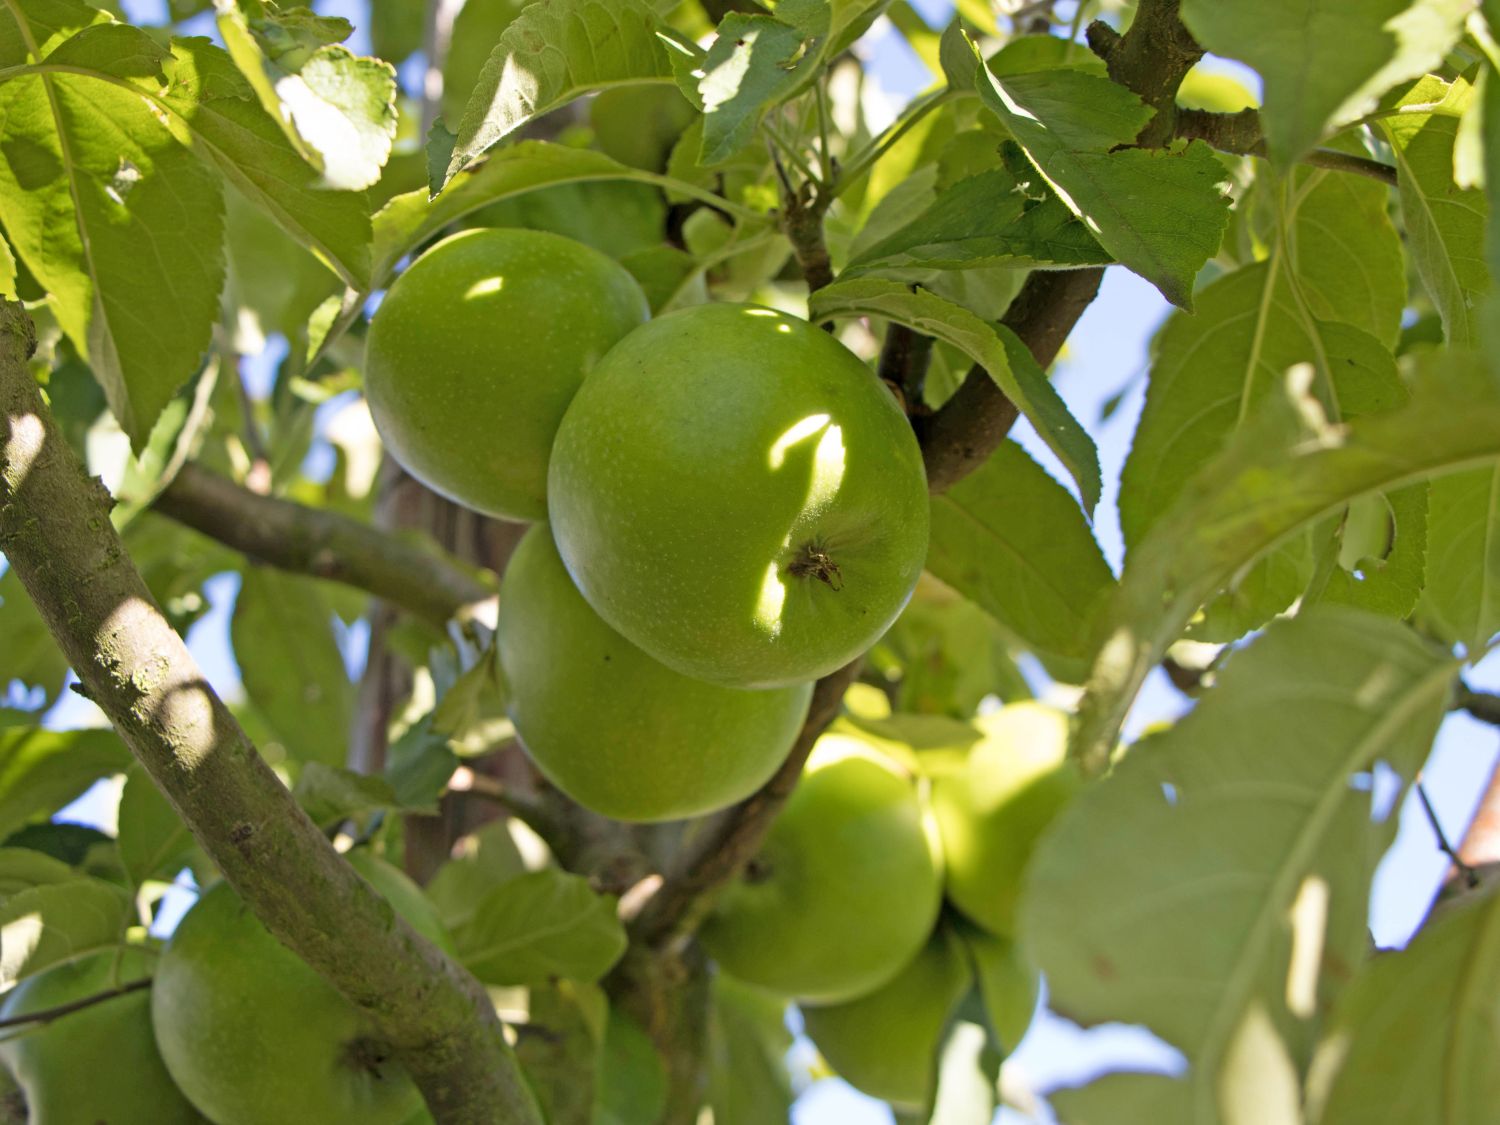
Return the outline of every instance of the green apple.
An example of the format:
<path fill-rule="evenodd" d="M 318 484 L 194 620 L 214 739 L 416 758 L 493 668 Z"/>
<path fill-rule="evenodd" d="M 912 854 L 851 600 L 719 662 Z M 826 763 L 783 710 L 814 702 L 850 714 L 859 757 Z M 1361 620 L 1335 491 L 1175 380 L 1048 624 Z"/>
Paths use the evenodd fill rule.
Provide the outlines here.
<path fill-rule="evenodd" d="M 318 1122 L 322 1125 L 398 1125 L 419 1112 L 422 1100 L 415 1086 L 359 1011 L 332 986 L 274 938 L 225 883 L 210 888 L 185 915 L 159 961 L 152 990 L 152 1017 L 158 1043 L 170 1074 L 195 1104 L 218 1125 L 284 1125 L 291 1122 Z M 403 874 L 382 862 L 362 855 L 352 861 L 389 900 L 417 930 L 436 940 L 443 933 L 435 911 Z"/>
<path fill-rule="evenodd" d="M 606 622 L 658 660 L 689 676 L 740 687 L 769 687 L 812 679 L 846 663 L 871 645 L 900 613 L 920 574 L 928 545 L 929 505 L 921 454 L 906 418 L 875 374 L 835 340 L 804 320 L 759 307 L 713 303 L 668 314 L 630 333 L 598 364 L 574 400 L 558 432 L 549 475 L 549 512 L 560 553 L 583 595 Z"/>
<path fill-rule="evenodd" d="M 24 1094 L 29 1125 L 184 1125 L 205 1121 L 170 1078 L 151 1032 L 151 992 L 141 989 L 88 1006 L 19 1034 L 11 1030 L 0 1044 L 0 1058 Z M 141 950 L 123 948 L 56 965 L 22 981 L 5 998 L 0 1018 L 12 1018 L 61 1006 L 148 977 L 152 960 Z"/>
<path fill-rule="evenodd" d="M 868 1095 L 885 1100 L 898 1110 L 919 1111 L 926 1105 L 935 1084 L 938 1051 L 941 1039 L 956 1006 L 967 993 L 972 979 L 964 948 L 952 931 L 944 927 L 935 932 L 920 952 L 891 980 L 873 992 L 836 1006 L 802 1007 L 806 1031 L 830 1066 L 845 1080 Z"/>
<path fill-rule="evenodd" d="M 812 690 L 809 684 L 752 692 L 691 679 L 661 665 L 608 626 L 577 592 L 557 552 L 548 526 L 539 523 L 526 534 L 507 566 L 501 592 L 497 644 L 508 687 L 508 709 L 522 743 L 547 778 L 582 805 L 604 815 L 626 821 L 657 821 L 702 815 L 746 797 L 768 779 L 788 753 L 806 715 Z"/>
<path fill-rule="evenodd" d="M 980 928 L 959 922 L 957 932 L 966 945 L 973 964 L 990 1025 L 1007 1055 L 1015 1050 L 1031 1024 L 1038 1005 L 1040 982 L 1039 972 L 1025 958 L 1016 943 L 1007 938 L 997 937 Z"/>
<path fill-rule="evenodd" d="M 931 933 L 942 900 L 941 862 L 912 778 L 863 740 L 843 735 L 825 735 L 816 747 L 803 776 L 744 878 L 725 893 L 700 933 L 706 949 L 730 975 L 788 997 L 811 1003 L 834 1003 L 866 994 L 888 981 L 917 954 Z"/>
<path fill-rule="evenodd" d="M 976 721 L 985 736 L 971 749 L 961 769 L 936 777 L 932 792 L 946 863 L 948 897 L 964 914 L 997 936 L 1014 936 L 1015 913 L 1024 871 L 1038 837 L 1075 793 L 1080 779 L 1066 756 L 1069 728 L 1066 714 L 1029 701 L 1009 706 Z"/>
<path fill-rule="evenodd" d="M 365 391 L 377 429 L 390 453 L 408 472 L 439 493 L 480 512 L 513 519 L 536 519 L 545 515 L 548 456 L 558 424 L 587 372 L 614 343 L 647 318 L 647 299 L 628 271 L 605 255 L 563 237 L 538 231 L 475 229 L 456 234 L 426 251 L 393 283 L 372 320 L 366 346 Z"/>

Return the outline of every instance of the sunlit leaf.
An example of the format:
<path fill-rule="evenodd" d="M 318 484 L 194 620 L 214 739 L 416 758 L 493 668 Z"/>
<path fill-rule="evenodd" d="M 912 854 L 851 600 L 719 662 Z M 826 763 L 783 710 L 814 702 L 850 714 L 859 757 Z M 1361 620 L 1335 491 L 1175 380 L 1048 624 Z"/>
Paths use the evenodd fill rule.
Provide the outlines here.
<path fill-rule="evenodd" d="M 1470 84 L 1460 77 L 1450 85 L 1430 77 L 1414 85 L 1396 104 L 1401 111 L 1380 121 L 1394 153 L 1409 249 L 1418 271 L 1442 317 L 1446 339 L 1454 347 L 1478 346 L 1476 319 L 1480 298 L 1491 288 L 1491 281 L 1484 257 L 1484 242 L 1488 208 L 1482 190 L 1460 188 L 1454 183 L 1453 152 L 1461 113 L 1473 94 Z"/>
<path fill-rule="evenodd" d="M 1364 0 L 1353 8 L 1316 0 L 1183 0 L 1182 19 L 1206 50 L 1250 64 L 1265 81 L 1263 124 L 1272 158 L 1288 165 L 1331 130 L 1373 109 L 1378 96 L 1399 82 L 1422 75 L 1439 65 L 1460 34 L 1473 0 Z"/>
<path fill-rule="evenodd" d="M 1385 842 L 1371 829 L 1369 788 L 1351 782 L 1383 762 L 1408 781 L 1417 770 L 1443 717 L 1458 663 L 1399 622 L 1347 609 L 1316 609 L 1271 625 L 1260 639 L 1228 661 L 1194 710 L 1170 729 L 1137 743 L 1107 778 L 1081 793 L 1041 843 L 1031 865 L 1021 914 L 1024 943 L 1046 975 L 1051 1006 L 1086 1025 L 1108 1020 L 1144 1024 L 1189 1057 L 1195 1122 L 1244 1120 L 1224 1111 L 1224 1085 L 1241 1053 L 1272 1048 L 1294 1066 L 1309 1053 L 1317 1019 L 1341 978 L 1367 947 L 1367 882 Z M 1264 1061 L 1258 1065 L 1266 1105 L 1273 1100 Z"/>
<path fill-rule="evenodd" d="M 1490 893 L 1469 898 L 1431 918 L 1405 950 L 1378 955 L 1366 965 L 1346 993 L 1311 1078 L 1313 1119 L 1320 1125 L 1448 1125 L 1487 1121 L 1500 1101 L 1500 1074 L 1491 1062 L 1500 1046 L 1492 1006 L 1500 981 L 1500 896 Z"/>
<path fill-rule="evenodd" d="M 531 5 L 505 27 L 481 73 L 457 128 L 454 146 L 445 169 L 432 185 L 434 193 L 484 152 L 529 121 L 584 94 L 630 81 L 672 81 L 672 59 L 653 10 L 644 0 L 556 0 L 552 3 Z"/>
<path fill-rule="evenodd" d="M 1092 511 L 1098 500 L 1101 487 L 1097 455 L 1093 440 L 1073 417 L 1023 343 L 1008 328 L 991 325 L 958 305 L 921 290 L 914 291 L 897 282 L 875 278 L 860 278 L 827 286 L 811 296 L 809 309 L 812 320 L 852 316 L 878 316 L 953 345 L 985 369 L 1006 396 L 1032 424 L 1040 438 L 1056 453 L 1078 485 L 1085 510 Z"/>
<path fill-rule="evenodd" d="M 1255 425 L 1245 428 L 1224 453 L 1206 464 L 1168 512 L 1134 550 L 1098 628 L 1099 647 L 1074 744 L 1075 753 L 1088 762 L 1101 763 L 1110 752 L 1126 710 L 1142 682 L 1199 607 L 1243 569 L 1288 538 L 1360 497 L 1451 473 L 1500 464 L 1500 387 L 1472 354 L 1456 354 L 1426 366 L 1409 403 L 1397 410 L 1358 418 L 1343 427 L 1329 427 L 1319 419 L 1317 407 L 1304 397 L 1270 400 Z"/>
<path fill-rule="evenodd" d="M 0 904 L 0 989 L 53 965 L 120 944 L 129 921 L 129 897 L 123 889 L 95 879 L 81 878 L 65 882 L 51 883 L 21 890 Z"/>
<path fill-rule="evenodd" d="M 1026 152 L 1035 167 L 1073 211 L 1082 218 L 1105 251 L 1156 286 L 1172 303 L 1191 308 L 1193 279 L 1206 260 L 1217 252 L 1228 217 L 1228 202 L 1220 187 L 1225 178 L 1224 166 L 1203 142 L 1195 142 L 1180 150 L 1152 150 L 1128 147 L 1153 113 L 1136 95 L 1107 79 L 1069 68 L 1000 77 L 981 67 L 977 82 L 981 100 L 997 115 Z"/>

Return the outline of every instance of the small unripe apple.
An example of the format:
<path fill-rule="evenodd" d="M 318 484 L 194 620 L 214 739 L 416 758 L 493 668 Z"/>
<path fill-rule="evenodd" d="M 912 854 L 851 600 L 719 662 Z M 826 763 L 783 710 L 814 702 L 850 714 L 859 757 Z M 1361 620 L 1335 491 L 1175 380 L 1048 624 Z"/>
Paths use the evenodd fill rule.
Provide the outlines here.
<path fill-rule="evenodd" d="M 805 681 L 839 668 L 871 645 L 900 613 L 921 573 L 928 540 L 929 505 L 921 453 L 905 416 L 875 374 L 837 341 L 804 320 L 754 305 L 709 304 L 670 313 L 634 331 L 609 352 L 584 383 L 559 428 L 548 479 L 549 513 L 560 554 L 583 595 L 606 622 L 655 658 L 686 675 L 739 687 L 765 687 Z"/>
<path fill-rule="evenodd" d="M 150 990 L 137 990 L 95 1003 L 49 1022 L 7 1031 L 0 1045 L 0 1060 L 14 1076 L 25 1098 L 27 1125 L 207 1125 L 202 1117 L 173 1082 L 158 1051 L 151 1024 Z M 7 1019 L 47 1010 L 103 993 L 149 976 L 152 960 L 140 949 L 100 952 L 77 961 L 61 963 L 25 979 L 6 995 L 0 1016 Z"/>
<path fill-rule="evenodd" d="M 207 891 L 183 918 L 158 963 L 152 991 L 152 1020 L 163 1059 L 175 1082 L 216 1125 L 287 1125 L 292 1122 L 318 1122 L 330 1125 L 400 1125 L 423 1107 L 416 1087 L 360 1011 L 266 930 L 227 884 L 219 883 Z M 401 871 L 361 853 L 353 854 L 350 861 L 413 927 L 433 941 L 446 940 L 435 910 Z"/>
<path fill-rule="evenodd" d="M 622 266 L 596 250 L 555 234 L 515 229 L 473 229 L 456 234 L 423 253 L 392 285 L 372 319 L 366 345 L 365 390 L 375 424 L 388 451 L 408 472 L 434 490 L 470 508 L 503 518 L 530 520 L 545 516 L 548 458 L 557 426 L 585 375 L 614 343 L 647 318 L 647 301 L 638 284 Z"/>
<path fill-rule="evenodd" d="M 728 889 L 700 933 L 705 948 L 730 975 L 788 997 L 812 1003 L 835 1003 L 868 993 L 891 979 L 914 957 L 930 935 L 941 903 L 942 865 L 912 778 L 865 742 L 845 735 L 825 735 L 818 743 L 801 780 L 742 880 Z"/>
<path fill-rule="evenodd" d="M 560 559 L 547 524 L 537 524 L 526 534 L 508 564 L 501 590 L 497 642 L 507 684 L 508 710 L 524 747 L 548 779 L 580 804 L 606 816 L 627 821 L 656 821 L 701 815 L 743 799 L 765 782 L 785 758 L 807 713 L 811 684 L 751 692 L 691 679 L 654 660 L 607 625 L 576 590 Z"/>
<path fill-rule="evenodd" d="M 961 768 L 936 778 L 931 796 L 944 848 L 948 897 L 963 913 L 993 934 L 1013 938 L 1016 908 L 1025 868 L 1039 837 L 1076 791 L 1080 779 L 1066 757 L 1069 728 L 1067 715 L 1038 703 L 1013 704 L 976 721 L 985 736 L 971 749 Z"/>
<path fill-rule="evenodd" d="M 802 1006 L 806 1030 L 830 1066 L 847 1082 L 869 1095 L 887 1101 L 897 1110 L 919 1111 L 926 1105 L 935 1084 L 939 1045 L 954 1009 L 970 989 L 971 973 L 965 951 L 955 933 L 944 927 L 935 932 L 923 949 L 894 978 L 875 991 L 842 1004 L 820 1007 Z"/>

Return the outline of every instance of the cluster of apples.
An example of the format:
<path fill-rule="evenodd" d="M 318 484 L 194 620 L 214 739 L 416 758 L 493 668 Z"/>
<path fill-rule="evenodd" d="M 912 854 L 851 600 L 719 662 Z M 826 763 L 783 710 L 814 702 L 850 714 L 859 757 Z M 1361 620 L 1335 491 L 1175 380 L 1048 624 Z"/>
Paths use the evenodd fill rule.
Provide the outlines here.
<path fill-rule="evenodd" d="M 1024 869 L 1037 838 L 1074 793 L 1077 777 L 1066 761 L 1067 717 L 1037 703 L 1019 703 L 969 723 L 938 716 L 910 715 L 842 719 L 816 744 L 807 771 L 746 877 L 725 895 L 702 931 L 702 942 L 724 971 L 800 1004 L 808 1034 L 832 1068 L 853 1085 L 904 1110 L 920 1111 L 933 1091 L 939 1045 L 956 1008 L 977 987 L 992 1028 L 1009 1051 L 1030 1024 L 1037 997 L 1036 976 L 1016 946 L 1015 915 Z"/>
<path fill-rule="evenodd" d="M 11 1032 L 0 1044 L 0 1075 L 15 1082 L 23 1106 L 0 1099 L 0 1119 L 31 1125 L 206 1125 L 279 1125 L 296 1122 L 420 1125 L 432 1122 L 416 1087 L 354 1006 L 271 935 L 225 883 L 217 883 L 189 910 L 164 951 L 128 946 L 66 961 L 27 978 L 7 994 L 0 1018 L 12 1018 L 50 1010 L 119 988 L 119 994 L 48 1021 Z M 451 940 L 426 896 L 402 872 L 365 851 L 350 853 L 349 861 L 417 931 L 451 952 Z"/>
<path fill-rule="evenodd" d="M 388 451 L 414 476 L 462 505 L 509 519 L 537 521 L 506 570 L 497 638 L 512 720 L 525 747 L 545 776 L 582 805 L 617 819 L 640 822 L 685 818 L 717 810 L 754 792 L 785 758 L 806 713 L 813 680 L 855 657 L 879 637 L 904 607 L 921 571 L 927 547 L 928 503 L 922 458 L 905 415 L 872 371 L 831 337 L 804 321 L 764 307 L 711 303 L 652 318 L 640 285 L 613 259 L 557 234 L 515 229 L 478 229 L 456 234 L 426 251 L 395 281 L 372 320 L 364 369 L 368 403 Z"/>

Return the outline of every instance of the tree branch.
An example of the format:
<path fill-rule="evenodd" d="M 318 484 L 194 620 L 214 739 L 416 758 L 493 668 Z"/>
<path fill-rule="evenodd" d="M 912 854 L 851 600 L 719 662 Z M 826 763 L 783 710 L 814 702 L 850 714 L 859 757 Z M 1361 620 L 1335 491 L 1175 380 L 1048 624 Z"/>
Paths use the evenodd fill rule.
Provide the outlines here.
<path fill-rule="evenodd" d="M 775 774 L 762 788 L 714 822 L 685 854 L 680 864 L 628 920 L 632 943 L 658 950 L 671 949 L 690 936 L 707 913 L 715 893 L 736 878 L 758 851 L 775 818 L 795 788 L 814 743 L 836 715 L 846 689 L 854 680 L 861 662 L 857 660 L 820 679 L 815 686 L 807 718 L 790 752 Z"/>
<path fill-rule="evenodd" d="M 932 415 L 913 419 L 924 455 L 930 492 L 940 494 L 984 463 L 1007 436 L 1019 412 L 980 365 L 973 366 L 956 392 Z M 1085 309 L 1097 294 L 1104 272 L 1099 267 L 1079 270 L 1032 271 L 1001 322 L 1016 333 L 1043 368 L 1049 367 Z"/>
<path fill-rule="evenodd" d="M 1201 140 L 1222 151 L 1241 155 L 1266 156 L 1266 150 L 1258 111 L 1251 107 L 1236 113 L 1219 113 L 1195 109 L 1178 109 L 1177 114 L 1176 137 L 1189 140 Z M 1316 149 L 1304 155 L 1300 161 L 1311 166 L 1360 175 L 1375 179 L 1390 186 L 1397 185 L 1397 172 L 1394 167 L 1370 158 L 1329 149 Z"/>
<path fill-rule="evenodd" d="M 1465 711 L 1477 720 L 1500 727 L 1500 695 L 1472 690 L 1467 684 L 1459 682 L 1453 706 L 1457 710 Z"/>
<path fill-rule="evenodd" d="M 154 502 L 155 510 L 257 560 L 280 569 L 345 583 L 398 605 L 440 627 L 469 607 L 495 595 L 474 573 L 433 546 L 425 548 L 339 514 L 257 494 L 190 462 Z"/>
<path fill-rule="evenodd" d="M 437 1122 L 489 1125 L 497 1120 L 538 1123 L 536 1106 L 505 1042 L 492 1004 L 482 986 L 392 913 L 388 904 L 338 855 L 256 751 L 151 598 L 108 518 L 113 499 L 84 470 L 55 427 L 26 363 L 35 345 L 34 330 L 20 303 L 0 302 L 0 546 L 83 684 L 223 875 L 272 933 L 355 1004 L 391 1046 L 421 1090 Z"/>

